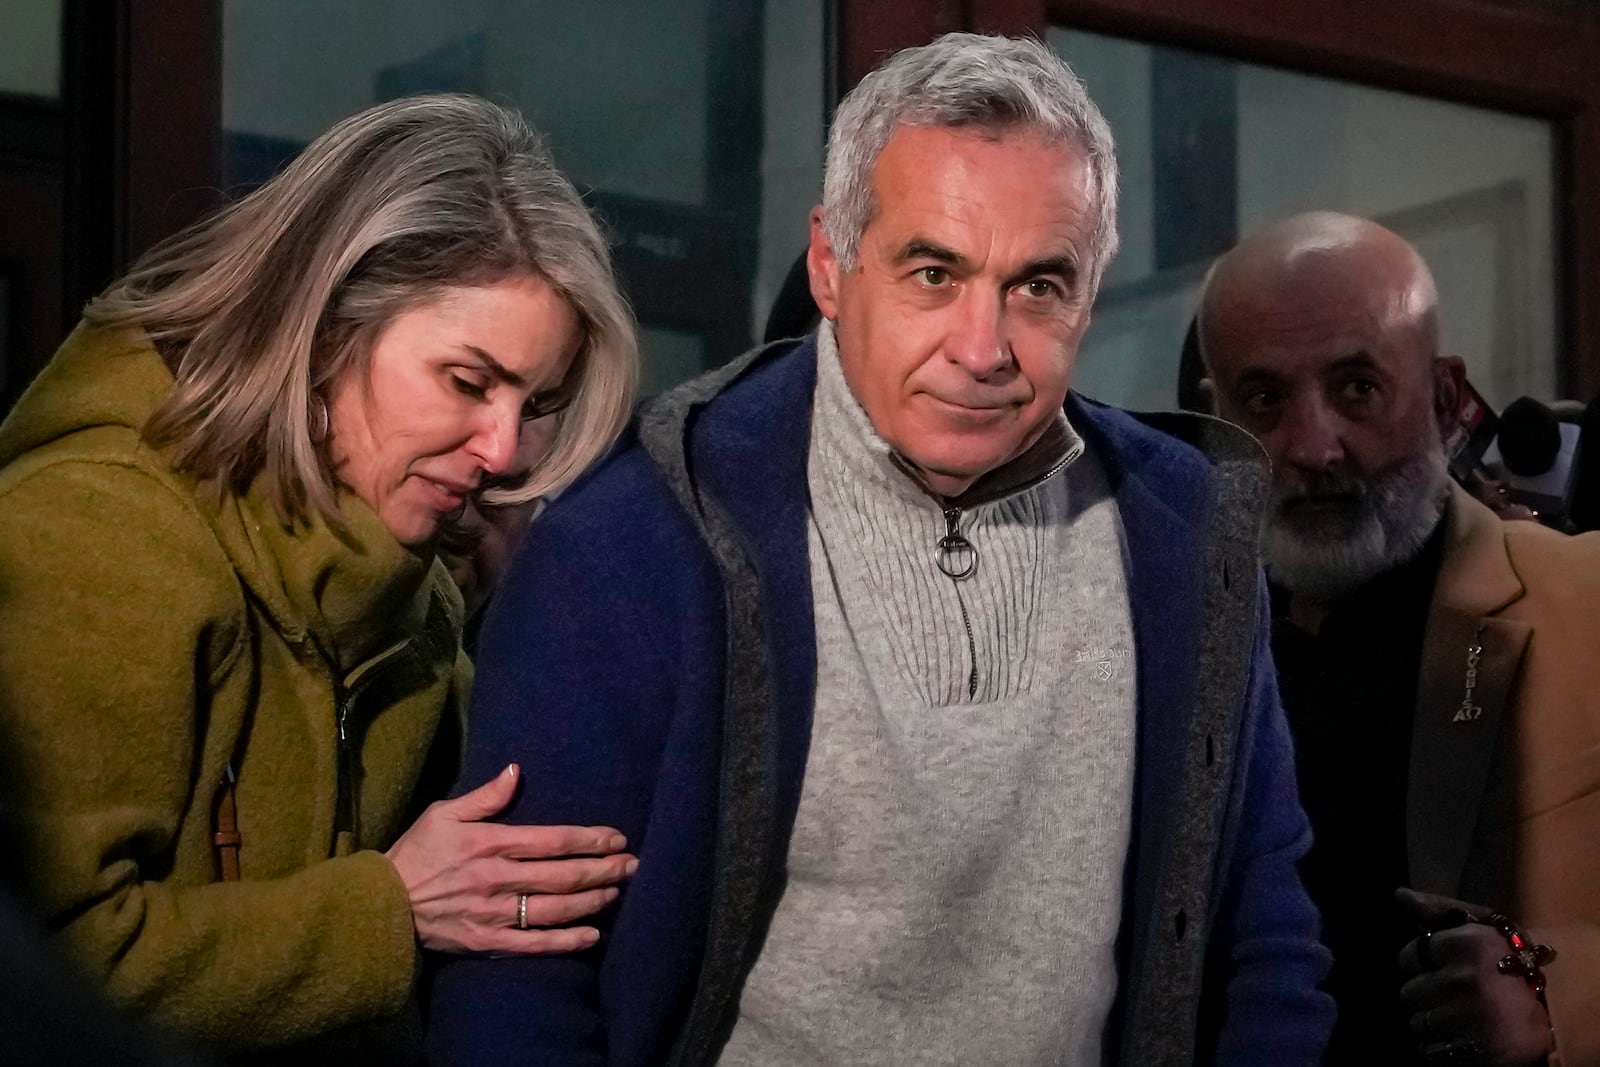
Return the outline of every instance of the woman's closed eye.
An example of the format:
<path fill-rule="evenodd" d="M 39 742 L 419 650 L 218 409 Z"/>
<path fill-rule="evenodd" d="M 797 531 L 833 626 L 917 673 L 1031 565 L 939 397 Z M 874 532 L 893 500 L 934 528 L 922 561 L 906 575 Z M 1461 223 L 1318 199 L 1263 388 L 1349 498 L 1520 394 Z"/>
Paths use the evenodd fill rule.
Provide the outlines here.
<path fill-rule="evenodd" d="M 451 374 L 450 378 L 455 389 L 459 392 L 475 399 L 486 399 L 488 391 L 487 384 L 472 379 L 458 374 Z"/>

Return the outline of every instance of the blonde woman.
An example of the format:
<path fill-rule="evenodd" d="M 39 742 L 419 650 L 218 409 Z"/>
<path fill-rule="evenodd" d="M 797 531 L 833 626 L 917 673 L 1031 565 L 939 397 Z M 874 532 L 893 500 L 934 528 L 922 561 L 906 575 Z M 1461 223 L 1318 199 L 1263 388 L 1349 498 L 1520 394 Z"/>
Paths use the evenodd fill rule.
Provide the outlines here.
<path fill-rule="evenodd" d="M 401 1060 L 416 1049 L 408 1011 L 420 950 L 524 955 L 582 949 L 598 935 L 580 921 L 606 905 L 634 863 L 619 835 L 604 827 L 512 827 L 487 822 L 519 788 L 515 767 L 457 800 L 440 801 L 456 772 L 468 663 L 458 647 L 463 602 L 433 553 L 440 529 L 491 485 L 502 503 L 528 499 L 565 486 L 608 447 L 627 420 L 638 376 L 635 331 L 597 226 L 518 116 L 477 98 L 437 95 L 384 104 L 337 125 L 258 192 L 158 248 L 87 309 L 84 321 L 0 427 L 0 733 L 16 773 L 1 785 L 5 815 L 25 832 L 38 907 L 64 947 L 122 1001 L 212 1053 L 306 1055 L 306 1041 Z M 542 456 L 518 452 L 526 426 L 550 428 Z"/>

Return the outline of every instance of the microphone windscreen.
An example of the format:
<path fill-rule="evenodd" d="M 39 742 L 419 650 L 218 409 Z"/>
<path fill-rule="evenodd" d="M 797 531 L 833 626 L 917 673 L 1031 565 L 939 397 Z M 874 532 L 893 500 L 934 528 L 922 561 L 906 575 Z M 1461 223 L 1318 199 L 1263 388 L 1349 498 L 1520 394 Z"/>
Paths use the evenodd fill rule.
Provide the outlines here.
<path fill-rule="evenodd" d="M 1504 465 L 1511 473 L 1524 477 L 1535 477 L 1550 470 L 1561 448 L 1561 438 L 1558 420 L 1547 406 L 1532 397 L 1524 397 L 1514 401 L 1503 410 L 1500 417 L 1498 447 Z"/>

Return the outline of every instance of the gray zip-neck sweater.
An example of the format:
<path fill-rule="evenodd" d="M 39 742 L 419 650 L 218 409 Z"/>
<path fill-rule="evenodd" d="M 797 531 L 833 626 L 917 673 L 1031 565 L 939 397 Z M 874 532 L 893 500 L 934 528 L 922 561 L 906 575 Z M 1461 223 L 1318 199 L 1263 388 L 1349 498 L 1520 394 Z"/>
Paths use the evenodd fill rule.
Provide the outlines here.
<path fill-rule="evenodd" d="M 1018 483 L 983 494 L 953 520 L 977 556 L 975 572 L 957 581 L 939 569 L 939 542 L 950 530 L 949 506 L 926 492 L 878 436 L 843 379 L 830 327 L 822 327 L 808 472 L 812 506 L 809 539 L 818 654 L 816 704 L 810 754 L 788 860 L 788 886 L 742 996 L 739 1019 L 722 1057 L 722 1064 L 1096 1064 L 1116 985 L 1114 955 L 1132 803 L 1136 677 L 1119 520 L 1100 465 L 1063 420 L 1020 464 Z"/>

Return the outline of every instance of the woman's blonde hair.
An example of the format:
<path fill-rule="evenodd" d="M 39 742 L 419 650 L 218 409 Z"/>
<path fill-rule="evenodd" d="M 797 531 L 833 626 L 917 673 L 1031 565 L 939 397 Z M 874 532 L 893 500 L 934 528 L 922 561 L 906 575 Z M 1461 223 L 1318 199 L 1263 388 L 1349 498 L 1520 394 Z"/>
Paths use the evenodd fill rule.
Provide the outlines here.
<path fill-rule="evenodd" d="M 606 242 L 575 188 L 558 173 L 539 136 L 513 111 L 469 95 L 428 95 L 381 104 L 340 123 L 313 142 L 279 174 L 244 199 L 159 245 L 85 310 L 92 325 L 140 325 L 164 353 L 177 385 L 143 429 L 152 445 L 171 448 L 177 465 L 217 490 L 242 490 L 264 473 L 265 490 L 286 523 L 311 519 L 311 508 L 338 522 L 334 481 L 324 453 L 327 387 L 345 373 L 364 372 L 373 342 L 395 315 L 430 301 L 447 287 L 488 285 L 521 274 L 543 278 L 572 305 L 585 337 L 566 383 L 573 402 L 561 413 L 550 451 L 519 487 L 494 491 L 502 503 L 529 499 L 562 488 L 605 451 L 625 426 L 640 376 L 634 319 L 617 286 Z"/>

